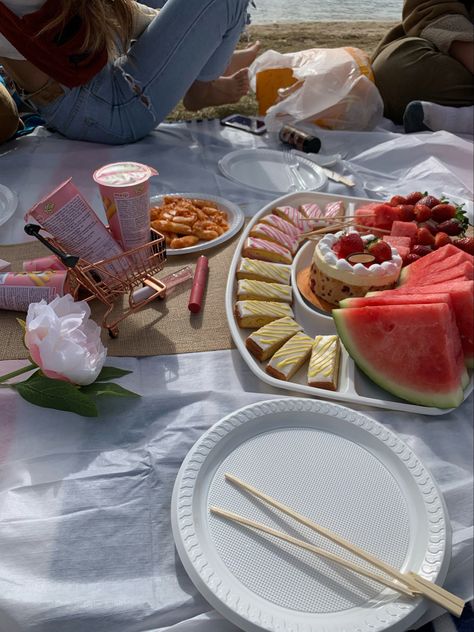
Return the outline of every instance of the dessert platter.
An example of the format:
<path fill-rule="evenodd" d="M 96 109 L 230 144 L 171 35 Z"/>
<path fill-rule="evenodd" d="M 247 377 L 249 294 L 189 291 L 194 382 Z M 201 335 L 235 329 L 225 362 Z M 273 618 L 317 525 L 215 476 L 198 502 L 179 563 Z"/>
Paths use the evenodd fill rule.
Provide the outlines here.
<path fill-rule="evenodd" d="M 192 193 L 173 193 L 151 197 L 150 201 L 151 209 L 151 226 L 165 237 L 167 244 L 167 255 L 181 255 L 204 251 L 221 244 L 233 237 L 241 228 L 244 222 L 244 213 L 239 206 L 226 199 L 208 194 Z"/>
<path fill-rule="evenodd" d="M 438 231 L 429 234 L 427 221 L 400 221 L 399 207 L 362 198 L 314 192 L 301 192 L 284 195 L 262 208 L 249 223 L 239 241 L 230 267 L 226 291 L 226 314 L 233 339 L 244 360 L 255 375 L 273 387 L 333 400 L 430 415 L 440 415 L 458 406 L 472 391 L 472 346 L 472 238 L 463 238 L 465 228 L 460 220 L 452 219 L 450 229 L 444 216 L 452 205 L 443 200 L 439 218 L 434 204 L 431 222 Z M 459 225 L 458 236 L 453 226 L 457 221 Z"/>

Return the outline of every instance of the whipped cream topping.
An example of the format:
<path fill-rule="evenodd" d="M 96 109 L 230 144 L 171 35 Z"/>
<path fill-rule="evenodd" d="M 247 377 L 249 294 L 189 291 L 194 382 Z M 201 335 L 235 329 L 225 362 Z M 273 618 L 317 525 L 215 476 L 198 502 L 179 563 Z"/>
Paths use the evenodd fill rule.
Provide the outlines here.
<path fill-rule="evenodd" d="M 381 263 L 374 263 L 367 267 L 360 263 L 352 264 L 343 258 L 338 258 L 337 254 L 332 249 L 334 245 L 345 233 L 341 231 L 335 234 L 329 234 L 324 236 L 318 243 L 314 251 L 313 261 L 318 268 L 324 273 L 341 281 L 346 281 L 352 284 L 362 285 L 383 284 L 392 282 L 397 279 L 402 265 L 402 260 L 396 249 L 391 248 L 392 254 L 392 259 Z M 365 244 L 374 239 L 375 235 L 365 235 L 361 238 Z"/>

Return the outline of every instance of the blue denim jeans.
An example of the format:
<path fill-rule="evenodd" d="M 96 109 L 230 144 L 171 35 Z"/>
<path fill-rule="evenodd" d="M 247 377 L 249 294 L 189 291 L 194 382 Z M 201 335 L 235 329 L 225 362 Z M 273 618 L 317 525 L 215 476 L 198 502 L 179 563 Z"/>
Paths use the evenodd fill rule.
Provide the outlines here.
<path fill-rule="evenodd" d="M 47 126 L 72 139 L 114 144 L 130 143 L 142 138 L 158 125 L 183 97 L 194 81 L 211 81 L 222 75 L 228 64 L 245 24 L 249 0 L 168 0 L 164 7 L 126 54 L 107 65 L 87 84 L 71 89 L 64 87 L 65 94 L 50 104 L 40 107 L 39 111 Z"/>

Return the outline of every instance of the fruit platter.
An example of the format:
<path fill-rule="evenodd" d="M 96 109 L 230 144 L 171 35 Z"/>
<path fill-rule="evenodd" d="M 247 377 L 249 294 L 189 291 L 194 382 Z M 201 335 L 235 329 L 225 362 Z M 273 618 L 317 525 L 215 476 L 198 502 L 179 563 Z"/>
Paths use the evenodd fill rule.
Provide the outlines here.
<path fill-rule="evenodd" d="M 301 192 L 284 195 L 262 208 L 248 224 L 238 244 L 230 267 L 226 291 L 226 314 L 234 342 L 252 372 L 265 382 L 277 388 L 345 402 L 437 416 L 457 407 L 472 392 L 474 293 L 473 243 L 463 206 L 420 192 L 398 195 L 382 202 L 360 198 L 312 192 Z"/>

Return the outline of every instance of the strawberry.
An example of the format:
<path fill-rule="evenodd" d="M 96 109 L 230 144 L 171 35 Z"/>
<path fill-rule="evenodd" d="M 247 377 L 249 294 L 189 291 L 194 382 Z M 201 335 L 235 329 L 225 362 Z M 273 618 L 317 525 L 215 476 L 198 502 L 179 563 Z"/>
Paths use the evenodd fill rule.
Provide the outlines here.
<path fill-rule="evenodd" d="M 425 205 L 429 207 L 430 208 L 432 208 L 437 205 L 440 204 L 440 200 L 437 198 L 431 195 L 427 195 L 423 197 L 422 197 L 417 203 Z"/>
<path fill-rule="evenodd" d="M 429 219 L 429 220 L 422 224 L 422 226 L 424 226 L 433 234 L 431 235 L 436 235 L 439 231 L 439 225 L 431 219 Z"/>
<path fill-rule="evenodd" d="M 400 204 L 395 207 L 395 209 L 399 214 L 400 221 L 412 221 L 415 219 L 414 208 L 414 204 Z"/>
<path fill-rule="evenodd" d="M 472 255 L 474 255 L 474 238 L 472 237 L 466 237 L 452 241 L 453 245 L 454 245 L 464 251 Z"/>
<path fill-rule="evenodd" d="M 335 251 L 339 258 L 346 258 L 350 255 L 355 253 L 359 253 L 364 251 L 364 243 L 360 235 L 354 231 L 350 233 L 342 236 L 336 244 L 334 245 L 333 250 Z"/>
<path fill-rule="evenodd" d="M 451 243 L 451 239 L 447 233 L 443 232 L 438 232 L 435 237 L 434 240 L 434 249 L 436 249 L 440 248 L 445 245 Z"/>
<path fill-rule="evenodd" d="M 441 203 L 431 208 L 431 216 L 433 220 L 439 223 L 446 221 L 455 217 L 457 212 L 456 208 L 453 204 L 447 203 Z"/>
<path fill-rule="evenodd" d="M 367 249 L 369 253 L 375 257 L 375 263 L 381 263 L 392 259 L 392 253 L 390 245 L 388 243 L 381 240 L 372 240 L 369 244 Z"/>
<path fill-rule="evenodd" d="M 457 219 L 454 218 L 440 223 L 438 227 L 439 231 L 444 232 L 451 236 L 459 235 L 464 232 L 464 228 L 462 223 Z"/>
<path fill-rule="evenodd" d="M 416 240 L 418 244 L 423 245 L 431 246 L 435 244 L 435 238 L 428 228 L 425 226 L 418 229 L 417 233 Z"/>
<path fill-rule="evenodd" d="M 404 197 L 400 195 L 396 195 L 392 197 L 388 203 L 392 206 L 397 206 L 401 204 L 405 204 L 407 202 L 405 197 Z"/>
<path fill-rule="evenodd" d="M 406 196 L 406 202 L 409 204 L 415 204 L 424 197 L 425 194 L 422 193 L 418 191 L 416 191 L 411 193 Z"/>
<path fill-rule="evenodd" d="M 414 254 L 420 256 L 418 257 L 422 257 L 432 252 L 432 248 L 430 246 L 426 245 L 415 245 L 412 249 L 411 253 L 409 254 Z"/>
<path fill-rule="evenodd" d="M 418 255 L 414 253 L 410 253 L 405 257 L 404 262 L 405 263 L 403 264 L 408 265 L 419 259 L 420 259 L 420 255 Z"/>
<path fill-rule="evenodd" d="M 418 222 L 424 222 L 431 218 L 431 208 L 428 206 L 419 202 L 414 206 L 414 211 L 415 217 Z"/>

